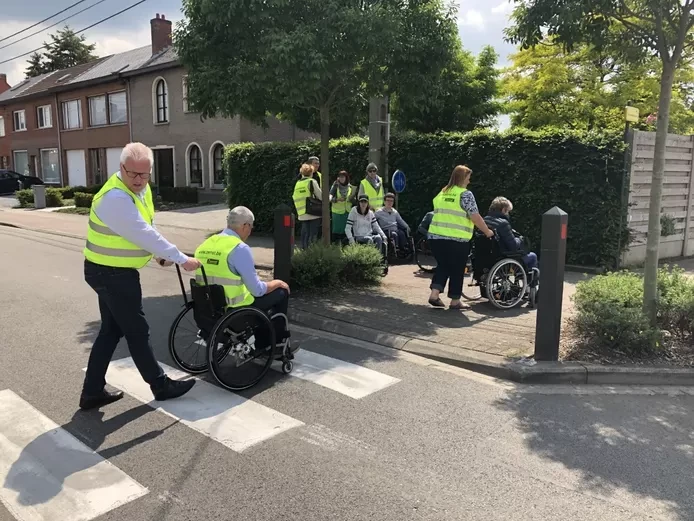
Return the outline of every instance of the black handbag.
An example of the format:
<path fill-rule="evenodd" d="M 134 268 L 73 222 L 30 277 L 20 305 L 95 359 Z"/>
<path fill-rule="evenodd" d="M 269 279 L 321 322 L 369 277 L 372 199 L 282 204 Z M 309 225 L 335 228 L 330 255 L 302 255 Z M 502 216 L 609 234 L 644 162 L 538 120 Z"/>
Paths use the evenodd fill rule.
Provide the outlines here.
<path fill-rule="evenodd" d="M 318 216 L 322 216 L 322 201 L 315 197 L 314 190 L 313 182 L 310 182 L 309 185 L 310 196 L 306 198 L 306 213 L 310 215 Z"/>

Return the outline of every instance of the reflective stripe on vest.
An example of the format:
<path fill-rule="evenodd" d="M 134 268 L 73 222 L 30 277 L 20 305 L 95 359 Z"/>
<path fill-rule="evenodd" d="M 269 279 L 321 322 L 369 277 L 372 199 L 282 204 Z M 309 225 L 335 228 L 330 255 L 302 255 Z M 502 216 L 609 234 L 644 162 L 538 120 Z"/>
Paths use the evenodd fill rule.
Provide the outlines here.
<path fill-rule="evenodd" d="M 306 198 L 311 196 L 309 184 L 314 180 L 311 178 L 303 178 L 296 182 L 295 187 L 293 194 L 293 199 L 297 212 L 298 216 L 303 216 L 306 212 Z"/>
<path fill-rule="evenodd" d="M 154 214 L 154 208 L 150 186 L 146 186 L 144 194 L 144 202 L 127 187 L 117 174 L 113 174 L 94 197 L 90 211 L 86 243 L 83 252 L 86 259 L 97 264 L 113 267 L 133 268 L 137 269 L 145 266 L 151 259 L 153 255 L 139 246 L 122 237 L 103 223 L 96 214 L 96 210 L 101 202 L 104 195 L 114 189 L 118 189 L 128 194 L 132 199 L 141 216 L 148 224 L 152 225 Z"/>
<path fill-rule="evenodd" d="M 242 244 L 242 240 L 234 235 L 214 235 L 205 240 L 195 251 L 195 256 L 204 266 L 207 283 L 223 286 L 227 306 L 234 307 L 251 305 L 255 299 L 243 282 L 240 276 L 236 275 L 229 269 L 227 261 L 228 256 L 238 245 Z M 205 278 L 202 274 L 202 270 L 198 269 L 195 273 L 195 280 L 200 284 L 205 284 Z"/>
<path fill-rule="evenodd" d="M 331 208 L 332 213 L 337 214 L 343 214 L 348 213 L 351 209 L 351 205 L 350 198 L 352 194 L 352 187 L 353 186 L 349 185 L 347 195 L 345 201 L 337 202 L 333 202 Z M 336 195 L 339 196 L 340 194 L 339 189 L 338 187 Z"/>
<path fill-rule="evenodd" d="M 366 178 L 361 181 L 361 185 L 364 189 L 364 193 L 369 197 L 369 204 L 375 211 L 383 206 L 384 193 L 384 189 L 382 179 L 378 192 L 374 189 L 370 182 Z"/>
<path fill-rule="evenodd" d="M 469 217 L 466 211 L 460 207 L 460 199 L 462 194 L 468 190 L 455 186 L 444 192 L 443 190 L 433 199 L 434 213 L 429 229 L 431 234 L 460 239 L 469 240 L 472 236 L 474 228 L 474 224 Z"/>

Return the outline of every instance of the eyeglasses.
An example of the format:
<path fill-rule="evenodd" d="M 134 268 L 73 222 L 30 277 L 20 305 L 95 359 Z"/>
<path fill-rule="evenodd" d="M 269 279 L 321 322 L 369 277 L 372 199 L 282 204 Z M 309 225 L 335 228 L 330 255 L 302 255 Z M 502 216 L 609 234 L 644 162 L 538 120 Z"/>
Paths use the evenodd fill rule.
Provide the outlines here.
<path fill-rule="evenodd" d="M 134 179 L 138 177 L 140 177 L 144 180 L 150 179 L 151 173 L 142 173 L 138 172 L 130 171 L 123 166 L 123 168 L 128 176 L 129 178 Z"/>

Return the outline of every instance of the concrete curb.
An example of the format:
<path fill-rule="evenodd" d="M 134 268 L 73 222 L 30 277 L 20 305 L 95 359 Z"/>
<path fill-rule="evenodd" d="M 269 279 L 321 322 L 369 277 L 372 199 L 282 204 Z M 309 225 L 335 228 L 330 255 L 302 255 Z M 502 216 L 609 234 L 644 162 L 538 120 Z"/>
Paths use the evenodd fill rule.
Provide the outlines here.
<path fill-rule="evenodd" d="M 16 229 L 29 231 L 51 235 L 53 235 L 81 240 L 85 240 L 85 237 L 67 233 L 59 231 L 39 229 L 31 228 L 15 224 L 0 221 L 0 226 L 3 226 Z M 259 263 L 255 263 L 255 267 L 258 269 L 262 269 L 273 270 L 275 266 Z M 184 252 L 183 253 L 192 258 L 193 254 L 194 253 Z"/>
<path fill-rule="evenodd" d="M 339 321 L 299 309 L 290 305 L 289 316 L 291 321 L 308 328 L 324 331 L 400 350 L 451 365 L 494 377 L 525 384 L 562 384 L 623 385 L 694 386 L 694 369 L 671 367 L 622 366 L 616 365 L 606 366 L 576 362 L 537 362 L 533 365 L 499 356 L 400 335 L 388 333 L 352 323 Z"/>

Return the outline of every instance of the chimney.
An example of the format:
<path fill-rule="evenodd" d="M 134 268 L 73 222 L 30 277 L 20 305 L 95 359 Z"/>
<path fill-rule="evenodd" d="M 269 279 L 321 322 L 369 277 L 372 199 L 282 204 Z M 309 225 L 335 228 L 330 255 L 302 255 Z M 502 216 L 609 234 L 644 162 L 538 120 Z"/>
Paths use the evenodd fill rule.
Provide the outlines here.
<path fill-rule="evenodd" d="M 7 79 L 6 74 L 0 73 L 0 94 L 10 89 L 12 87 L 7 83 Z"/>
<path fill-rule="evenodd" d="M 157 13 L 155 18 L 150 20 L 151 28 L 151 39 L 152 55 L 157 54 L 168 47 L 172 46 L 172 22 L 165 19 L 165 15 Z"/>

